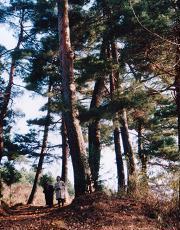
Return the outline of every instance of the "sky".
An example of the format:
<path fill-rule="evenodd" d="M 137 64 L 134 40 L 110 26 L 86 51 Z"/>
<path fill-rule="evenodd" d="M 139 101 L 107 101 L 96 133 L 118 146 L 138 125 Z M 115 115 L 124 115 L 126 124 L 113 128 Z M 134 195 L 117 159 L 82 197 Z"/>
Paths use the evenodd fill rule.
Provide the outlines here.
<path fill-rule="evenodd" d="M 27 123 L 26 125 L 26 120 L 35 118 L 37 115 L 41 115 L 41 113 L 39 109 L 44 103 L 44 101 L 41 96 L 37 95 L 33 97 L 32 98 L 32 93 L 25 90 L 23 96 L 19 97 L 14 100 L 14 105 L 13 105 L 15 109 L 20 110 L 24 113 L 25 113 L 25 117 L 23 118 L 19 118 L 14 128 L 14 132 L 23 134 L 27 132 L 28 130 Z M 111 147 L 106 147 L 102 149 L 102 151 L 100 177 L 100 179 L 104 181 L 107 186 L 114 190 L 115 190 L 117 186 L 116 173 L 115 154 Z M 4 45 L 7 49 L 11 49 L 15 47 L 16 43 L 16 41 L 8 27 L 4 27 L 1 23 L 0 25 L 0 34 L 1 32 L 0 40 L 0 44 Z M 55 177 L 61 173 L 60 162 L 55 160 L 52 164 L 48 166 L 48 170 L 44 170 L 49 172 Z M 69 159 L 69 179 L 73 184 L 73 171 L 71 163 Z M 49 141 L 53 141 L 59 139 L 59 136 L 51 136 Z M 20 82 L 19 79 L 15 79 L 15 83 L 17 84 L 21 84 L 21 80 Z M 19 168 L 24 166 L 23 161 L 19 166 Z"/>

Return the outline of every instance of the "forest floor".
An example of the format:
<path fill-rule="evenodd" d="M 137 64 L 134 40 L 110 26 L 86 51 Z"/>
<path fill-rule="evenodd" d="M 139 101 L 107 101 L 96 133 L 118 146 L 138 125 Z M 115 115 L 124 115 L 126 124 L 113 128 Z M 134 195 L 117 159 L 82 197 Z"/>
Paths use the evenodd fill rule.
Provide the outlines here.
<path fill-rule="evenodd" d="M 52 208 L 40 206 L 17 205 L 8 209 L 6 214 L 2 215 L 0 213 L 0 229 L 7 230 L 27 230 L 31 229 L 48 230 L 62 229 L 67 230 L 81 230 L 112 230 L 110 229 L 119 230 L 139 230 L 137 229 L 150 230 L 160 229 L 167 230 L 172 230 L 179 229 L 176 222 L 164 222 L 160 216 L 145 202 L 135 201 L 135 199 L 124 197 L 119 198 L 114 196 L 108 196 L 104 193 L 95 193 L 93 194 L 88 194 L 73 201 L 70 205 L 60 208 L 59 209 L 56 205 Z"/>

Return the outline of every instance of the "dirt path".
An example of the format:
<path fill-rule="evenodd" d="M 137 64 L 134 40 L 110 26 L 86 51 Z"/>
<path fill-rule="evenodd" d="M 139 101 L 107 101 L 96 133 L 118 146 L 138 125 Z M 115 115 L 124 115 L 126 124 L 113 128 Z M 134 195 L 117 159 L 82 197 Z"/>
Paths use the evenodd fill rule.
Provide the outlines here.
<path fill-rule="evenodd" d="M 46 230 L 65 229 L 74 230 L 78 229 L 95 230 L 112 230 L 110 229 L 119 230 L 134 230 L 138 229 L 147 230 L 155 230 L 162 229 L 166 230 L 168 229 L 170 230 L 177 229 L 169 226 L 161 227 L 156 219 L 148 214 L 144 208 L 144 204 L 136 203 L 134 200 L 125 198 L 123 199 L 111 198 L 104 195 L 98 195 L 100 194 L 92 196 L 88 195 L 77 200 L 70 205 L 59 209 L 56 207 L 51 208 L 30 206 L 20 206 L 10 210 L 10 213 L 6 216 L 0 218 L 0 229 L 7 230 L 26 230 L 33 229 Z"/>
<path fill-rule="evenodd" d="M 63 220 L 60 227 L 60 222 L 58 223 L 58 227 L 55 222 L 58 217 L 58 221 L 60 221 L 60 216 L 59 214 L 61 210 L 60 211 L 57 207 L 51 208 L 36 206 L 21 206 L 19 207 L 18 207 L 14 210 L 11 209 L 8 215 L 4 216 L 5 217 L 0 217 L 0 229 L 7 230 L 14 230 L 18 229 L 22 230 L 31 229 L 42 229 L 40 230 L 49 229 L 68 229 L 64 227 L 64 223 Z"/>

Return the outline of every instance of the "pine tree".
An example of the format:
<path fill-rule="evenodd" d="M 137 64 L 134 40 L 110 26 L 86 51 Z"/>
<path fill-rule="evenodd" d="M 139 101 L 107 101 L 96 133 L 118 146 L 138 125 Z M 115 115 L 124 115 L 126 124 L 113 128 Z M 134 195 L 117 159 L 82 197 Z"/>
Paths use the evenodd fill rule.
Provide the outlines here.
<path fill-rule="evenodd" d="M 68 145 L 67 132 L 64 120 L 63 121 L 63 116 L 62 118 L 61 132 L 62 140 L 62 168 L 61 177 L 63 181 L 64 181 L 66 185 L 68 181 L 68 160 L 69 150 Z"/>
<path fill-rule="evenodd" d="M 48 96 L 47 111 L 47 115 L 46 115 L 44 128 L 43 137 L 42 143 L 41 150 L 37 167 L 36 172 L 36 173 L 33 185 L 32 190 L 27 203 L 30 204 L 33 202 L 34 197 L 37 187 L 38 180 L 42 171 L 43 164 L 45 155 L 46 155 L 47 148 L 48 136 L 49 129 L 51 118 L 51 97 L 52 85 L 50 80 L 49 85 L 48 92 L 46 93 L 50 96 Z"/>
<path fill-rule="evenodd" d="M 5 6 L 1 9 L 4 14 L 4 18 L 9 19 L 7 18 L 11 18 L 10 23 L 12 25 L 18 30 L 17 41 L 17 43 L 15 47 L 11 52 L 9 51 L 3 52 L 2 55 L 6 55 L 10 52 L 11 58 L 10 64 L 9 67 L 9 77 L 7 85 L 4 88 L 3 94 L 1 100 L 1 105 L 0 103 L 1 108 L 0 115 L 0 163 L 3 156 L 4 146 L 4 138 L 3 136 L 5 119 L 7 115 L 9 103 L 12 95 L 12 89 L 14 82 L 15 71 L 19 64 L 19 61 L 24 58 L 25 55 L 26 57 L 27 50 L 23 50 L 22 48 L 22 44 L 23 44 L 27 41 L 27 37 L 25 35 L 27 32 L 25 28 L 25 24 L 29 21 L 29 17 L 31 14 L 30 6 L 32 6 L 32 2 L 26 3 L 19 1 L 13 1 L 12 3 L 11 1 L 9 6 Z M 17 16 L 19 20 L 19 24 L 17 26 L 13 21 L 13 19 L 16 18 Z"/>
<path fill-rule="evenodd" d="M 72 161 L 74 172 L 75 196 L 78 196 L 84 194 L 86 190 L 86 179 L 88 175 L 90 175 L 88 163 L 86 157 L 85 143 L 84 142 L 81 129 L 78 118 L 77 102 L 76 95 L 76 89 L 74 79 L 74 73 L 73 60 L 74 56 L 73 52 L 71 48 L 70 35 L 69 28 L 68 5 L 68 0 L 64 0 L 62 1 L 58 1 L 58 20 L 60 45 L 59 47 L 60 51 L 61 69 L 62 99 L 65 109 L 64 107 L 63 115 L 65 122 L 67 130 L 68 139 L 71 157 L 72 157 Z"/>

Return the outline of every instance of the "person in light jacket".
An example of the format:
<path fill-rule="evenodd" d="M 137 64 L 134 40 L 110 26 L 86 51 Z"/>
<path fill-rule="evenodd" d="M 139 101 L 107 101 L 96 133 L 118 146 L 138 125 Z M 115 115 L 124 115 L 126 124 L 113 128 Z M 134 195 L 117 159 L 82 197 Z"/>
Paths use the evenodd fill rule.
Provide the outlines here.
<path fill-rule="evenodd" d="M 63 180 L 62 180 L 60 176 L 57 176 L 56 180 L 58 181 L 56 182 L 54 187 L 56 196 L 56 200 L 58 201 L 58 205 L 60 208 L 61 203 L 63 207 L 64 206 L 65 198 L 65 184 Z"/>

